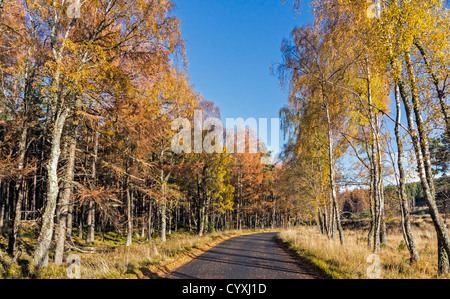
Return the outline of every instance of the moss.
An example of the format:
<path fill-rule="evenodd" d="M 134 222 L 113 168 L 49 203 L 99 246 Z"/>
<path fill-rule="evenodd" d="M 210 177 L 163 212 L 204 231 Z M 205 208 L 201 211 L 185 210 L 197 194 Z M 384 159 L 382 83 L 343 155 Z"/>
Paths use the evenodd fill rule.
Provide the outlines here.
<path fill-rule="evenodd" d="M 6 278 L 11 279 L 16 279 L 25 278 L 21 275 L 22 273 L 20 266 L 16 263 L 12 263 L 14 264 L 11 264 L 6 273 Z"/>
<path fill-rule="evenodd" d="M 4 278 L 13 279 L 31 278 L 35 278 L 35 266 L 32 257 L 26 254 L 22 254 L 16 261 L 5 253 L 1 251 L 0 258 L 0 277 Z"/>
<path fill-rule="evenodd" d="M 399 246 L 398 245 L 398 250 L 399 252 L 404 251 L 407 249 L 407 246 L 405 242 L 403 241 L 405 240 L 401 240 Z"/>
<path fill-rule="evenodd" d="M 7 252 L 0 251 L 0 272 L 2 276 L 2 278 L 9 278 L 10 272 L 10 270 L 13 266 L 14 262 L 12 258 L 5 253 Z M 12 274 L 14 271 L 13 269 Z"/>
<path fill-rule="evenodd" d="M 36 278 L 36 268 L 34 263 L 32 257 L 26 254 L 22 254 L 20 258 L 17 261 L 17 265 L 20 267 L 21 271 L 21 276 L 27 278 Z"/>
<path fill-rule="evenodd" d="M 58 266 L 54 264 L 50 264 L 48 267 L 41 269 L 37 269 L 34 274 L 36 278 L 41 279 L 64 279 L 68 278 L 67 275 L 67 267 L 63 266 Z"/>

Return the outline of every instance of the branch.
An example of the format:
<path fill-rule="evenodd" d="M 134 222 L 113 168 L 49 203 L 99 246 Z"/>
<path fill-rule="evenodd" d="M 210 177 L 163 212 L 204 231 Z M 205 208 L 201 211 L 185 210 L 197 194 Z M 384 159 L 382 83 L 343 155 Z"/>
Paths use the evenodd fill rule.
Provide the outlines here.
<path fill-rule="evenodd" d="M 370 169 L 370 168 L 363 160 L 359 155 L 357 150 L 350 140 L 349 139 L 348 137 L 347 139 L 346 133 L 345 135 L 342 131 L 341 134 L 347 141 L 354 151 L 356 155 L 356 156 L 364 166 L 368 169 Z"/>
<path fill-rule="evenodd" d="M 328 83 L 337 87 L 348 91 L 353 94 L 357 96 L 360 101 L 364 101 L 363 100 L 359 94 L 353 90 L 350 89 L 340 85 L 327 81 L 325 82 Z M 397 123 L 397 121 L 386 112 L 382 109 L 373 104 L 371 104 L 366 101 L 363 102 L 365 102 L 370 106 L 376 109 L 381 113 L 386 116 L 392 121 L 395 123 Z M 405 127 L 400 123 L 398 123 L 400 127 L 406 131 L 409 135 L 411 135 L 410 130 Z"/>

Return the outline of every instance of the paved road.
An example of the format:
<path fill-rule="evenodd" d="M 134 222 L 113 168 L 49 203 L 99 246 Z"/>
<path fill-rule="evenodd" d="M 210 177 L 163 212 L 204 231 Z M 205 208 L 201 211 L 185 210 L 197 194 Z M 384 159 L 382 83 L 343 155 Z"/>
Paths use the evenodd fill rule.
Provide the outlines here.
<path fill-rule="evenodd" d="M 181 279 L 310 279 L 319 278 L 309 267 L 298 262 L 292 255 L 281 248 L 277 241 L 277 233 L 263 233 L 236 237 L 225 241 L 186 264 L 173 272 L 168 278 Z"/>

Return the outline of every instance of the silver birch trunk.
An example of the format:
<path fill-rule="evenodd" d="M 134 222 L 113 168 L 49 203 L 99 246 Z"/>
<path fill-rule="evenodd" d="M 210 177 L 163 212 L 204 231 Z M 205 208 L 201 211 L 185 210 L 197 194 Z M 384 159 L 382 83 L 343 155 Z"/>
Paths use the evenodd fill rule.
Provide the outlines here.
<path fill-rule="evenodd" d="M 369 116 L 369 121 L 371 132 L 371 160 L 373 184 L 373 213 L 372 217 L 373 233 L 373 250 L 376 254 L 380 249 L 382 238 L 381 239 L 382 231 L 382 219 L 384 212 L 384 205 L 382 183 L 381 157 L 379 135 L 379 121 L 374 111 L 371 83 L 371 73 L 368 61 L 366 57 L 367 85 L 368 106 Z"/>
<path fill-rule="evenodd" d="M 61 151 L 60 145 L 63 129 L 66 119 L 69 114 L 70 110 L 69 108 L 65 108 L 56 114 L 55 122 L 52 134 L 50 158 L 49 159 L 47 169 L 48 189 L 45 209 L 42 218 L 42 224 L 36 247 L 34 254 L 34 262 L 38 268 L 46 267 L 48 264 L 48 256 L 52 238 L 54 226 L 54 219 L 58 193 L 59 192 L 58 177 L 58 164 Z"/>
<path fill-rule="evenodd" d="M 401 103 L 399 87 L 397 85 L 395 88 L 395 98 L 397 114 L 396 121 L 395 130 L 395 134 L 397 143 L 398 161 L 397 161 L 399 173 L 399 190 L 398 192 L 401 206 L 402 218 L 402 225 L 404 233 L 404 239 L 410 253 L 410 258 L 411 262 L 416 262 L 420 261 L 420 258 L 416 248 L 415 242 L 411 227 L 410 213 L 406 191 L 406 177 L 404 168 L 403 163 L 404 153 L 402 140 L 400 132 L 401 114 Z"/>
<path fill-rule="evenodd" d="M 331 196 L 331 200 L 333 216 L 333 237 L 335 234 L 336 228 L 337 228 L 341 245 L 345 244 L 344 243 L 344 235 L 342 227 L 340 221 L 340 215 L 337 203 L 337 197 L 335 177 L 335 171 L 334 150 L 331 125 L 331 119 L 328 106 L 326 106 L 326 113 L 328 125 L 328 146 L 330 179 Z"/>
<path fill-rule="evenodd" d="M 408 67 L 408 72 L 410 76 L 411 85 L 413 88 L 412 92 L 412 106 L 407 98 L 405 89 L 402 83 L 399 86 L 401 96 L 404 104 L 411 136 L 415 152 L 419 174 L 424 194 L 435 229 L 437 234 L 439 251 L 440 253 L 438 263 L 444 267 L 439 270 L 448 270 L 448 256 L 450 253 L 450 242 L 447 230 L 442 220 L 437 207 L 435 196 L 434 180 L 427 170 L 427 164 L 430 163 L 429 150 L 424 145 L 428 146 L 427 135 L 423 126 L 421 111 L 421 106 L 416 96 L 415 83 L 410 60 L 407 55 L 405 55 Z M 414 116 L 416 116 L 416 121 L 418 128 L 418 133 L 415 128 L 414 121 Z M 422 150 L 428 151 L 428 155 Z M 413 112 L 413 105 L 414 107 L 414 115 Z"/>
<path fill-rule="evenodd" d="M 375 213 L 374 205 L 375 197 L 375 187 L 373 170 L 373 166 L 371 166 L 370 173 L 370 192 L 369 196 L 370 212 L 371 220 L 369 224 L 368 241 L 368 248 L 373 251 L 374 239 L 374 233 Z M 374 164 L 373 163 L 371 154 L 369 154 L 370 165 Z"/>
<path fill-rule="evenodd" d="M 133 221 L 132 214 L 132 203 L 133 197 L 132 199 L 132 194 L 129 189 L 128 187 L 126 192 L 127 200 L 127 237 L 126 246 L 128 247 L 132 245 Z"/>

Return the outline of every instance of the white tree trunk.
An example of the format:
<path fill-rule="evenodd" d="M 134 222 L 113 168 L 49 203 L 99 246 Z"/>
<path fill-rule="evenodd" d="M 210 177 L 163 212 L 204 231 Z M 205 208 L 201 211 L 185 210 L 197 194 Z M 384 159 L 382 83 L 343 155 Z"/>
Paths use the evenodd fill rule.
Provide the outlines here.
<path fill-rule="evenodd" d="M 54 219 L 59 189 L 58 180 L 58 164 L 61 151 L 60 147 L 60 143 L 64 125 L 70 109 L 66 108 L 56 114 L 55 122 L 52 134 L 51 151 L 47 167 L 48 171 L 47 177 L 48 181 L 48 188 L 46 204 L 42 220 L 42 225 L 39 237 L 37 243 L 34 255 L 34 263 L 40 268 L 48 266 L 48 256 L 52 238 L 54 226 Z"/>

